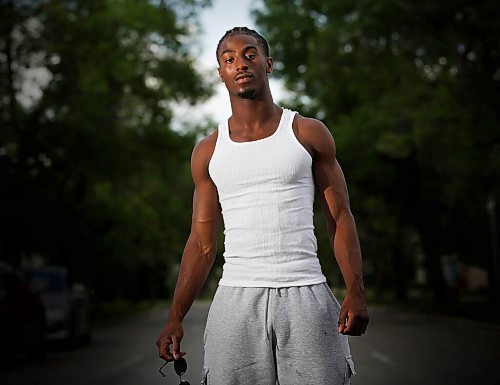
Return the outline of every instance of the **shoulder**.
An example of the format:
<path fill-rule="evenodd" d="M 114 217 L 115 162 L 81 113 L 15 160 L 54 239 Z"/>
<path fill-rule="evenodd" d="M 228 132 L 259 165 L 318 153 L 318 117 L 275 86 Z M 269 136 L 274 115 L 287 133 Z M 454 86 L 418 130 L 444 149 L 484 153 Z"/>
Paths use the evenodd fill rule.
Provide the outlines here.
<path fill-rule="evenodd" d="M 328 152 L 333 151 L 335 154 L 335 143 L 332 134 L 324 123 L 317 119 L 302 116 L 297 113 L 294 118 L 293 127 L 296 136 L 299 141 L 311 154 L 315 154 L 319 152 Z"/>
<path fill-rule="evenodd" d="M 192 153 L 192 160 L 201 160 L 206 159 L 210 160 L 216 145 L 218 134 L 218 129 L 216 128 L 213 132 L 198 142 L 194 147 Z"/>
<path fill-rule="evenodd" d="M 217 140 L 218 134 L 218 129 L 216 128 L 211 134 L 204 138 L 195 145 L 192 152 L 191 161 L 191 166 L 193 177 L 204 174 L 208 175 L 208 167 L 209 163 L 214 151 Z"/>

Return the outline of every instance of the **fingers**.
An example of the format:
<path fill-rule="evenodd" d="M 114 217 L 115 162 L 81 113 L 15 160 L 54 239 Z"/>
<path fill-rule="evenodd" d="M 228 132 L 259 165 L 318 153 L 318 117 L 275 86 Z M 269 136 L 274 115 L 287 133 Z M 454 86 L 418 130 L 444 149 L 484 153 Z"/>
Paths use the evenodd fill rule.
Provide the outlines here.
<path fill-rule="evenodd" d="M 176 360 L 177 360 L 186 355 L 186 352 L 181 352 L 180 347 L 180 343 L 181 339 L 175 336 L 172 337 L 173 343 L 173 359 Z"/>
<path fill-rule="evenodd" d="M 347 335 L 355 336 L 359 336 L 365 333 L 369 320 L 367 314 L 363 313 L 353 314 L 349 313 L 344 320 L 343 324 L 344 326 L 341 331 L 339 326 L 339 333 Z"/>
<path fill-rule="evenodd" d="M 160 336 L 156 342 L 159 349 L 159 357 L 169 362 L 172 361 L 177 360 L 186 355 L 186 352 L 180 351 L 180 344 L 181 338 L 174 336 L 170 336 L 166 337 Z M 171 352 L 170 345 L 172 345 L 172 350 Z"/>
<path fill-rule="evenodd" d="M 357 332 L 357 331 L 359 324 L 357 321 L 355 316 L 349 316 L 347 320 L 347 324 L 345 328 L 344 329 L 343 333 L 347 335 L 358 335 Z"/>
<path fill-rule="evenodd" d="M 168 321 L 165 326 L 160 335 L 156 343 L 159 349 L 159 356 L 167 362 L 177 360 L 184 356 L 186 353 L 181 351 L 180 348 L 181 341 L 184 335 L 182 324 L 180 322 L 172 321 Z"/>
<path fill-rule="evenodd" d="M 348 322 L 347 311 L 345 307 L 343 305 L 340 310 L 340 313 L 338 327 L 338 331 L 340 334 L 344 334 L 345 333 L 346 325 Z"/>
<path fill-rule="evenodd" d="M 159 337 L 156 343 L 159 349 L 159 357 L 165 360 L 166 361 L 172 361 L 174 358 L 171 352 L 170 351 L 170 346 L 172 342 L 171 338 L 167 337 L 168 338 Z"/>

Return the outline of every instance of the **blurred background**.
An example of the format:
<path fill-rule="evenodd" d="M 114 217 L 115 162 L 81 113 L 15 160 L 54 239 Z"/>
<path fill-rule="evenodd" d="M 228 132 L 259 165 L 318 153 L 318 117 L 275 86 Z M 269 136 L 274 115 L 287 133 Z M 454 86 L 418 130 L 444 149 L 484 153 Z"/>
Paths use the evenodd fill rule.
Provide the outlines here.
<path fill-rule="evenodd" d="M 44 334 L 54 333 L 73 344 L 90 341 L 90 325 L 106 317 L 152 307 L 171 298 L 185 241 L 189 233 L 193 187 L 190 175 L 190 155 L 194 144 L 231 114 L 228 99 L 216 73 L 215 45 L 226 30 L 242 24 L 256 29 L 268 39 L 275 65 L 271 85 L 276 103 L 322 120 L 335 136 L 339 160 L 346 176 L 363 252 L 365 281 L 369 305 L 466 318 L 498 325 L 500 294 L 500 270 L 498 230 L 500 179 L 500 28 L 498 1 L 274 0 L 248 1 L 204 0 L 0 0 L 0 324 L 8 358 L 27 330 L 38 337 L 26 338 L 26 349 L 16 347 L 15 352 L 44 351 Z M 333 259 L 320 207 L 315 217 L 321 263 L 335 293 L 342 297 L 343 280 Z M 201 296 L 210 299 L 221 273 L 223 240 L 221 232 L 218 259 Z"/>

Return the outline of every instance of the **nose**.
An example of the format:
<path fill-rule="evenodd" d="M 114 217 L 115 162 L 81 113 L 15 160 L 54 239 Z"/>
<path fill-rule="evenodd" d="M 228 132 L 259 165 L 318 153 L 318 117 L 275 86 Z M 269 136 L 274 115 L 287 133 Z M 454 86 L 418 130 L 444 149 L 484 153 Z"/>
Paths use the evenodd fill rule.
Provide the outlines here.
<path fill-rule="evenodd" d="M 248 65 L 247 64 L 244 56 L 238 56 L 240 57 L 236 57 L 236 67 L 239 71 L 248 69 Z"/>

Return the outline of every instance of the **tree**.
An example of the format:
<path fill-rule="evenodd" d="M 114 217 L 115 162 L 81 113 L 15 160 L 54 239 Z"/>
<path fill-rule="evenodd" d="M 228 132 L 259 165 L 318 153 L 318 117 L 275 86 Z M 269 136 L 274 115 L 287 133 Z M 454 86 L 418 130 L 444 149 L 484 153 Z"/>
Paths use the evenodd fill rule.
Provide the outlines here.
<path fill-rule="evenodd" d="M 446 300 L 447 293 L 440 262 L 440 255 L 454 253 L 463 261 L 487 267 L 491 265 L 491 253 L 485 205 L 489 197 L 499 197 L 500 152 L 499 111 L 495 102 L 500 100 L 500 23 L 494 16 L 497 2 L 486 0 L 472 2 L 430 1 L 416 2 L 373 1 L 267 0 L 255 12 L 257 23 L 269 39 L 279 76 L 297 96 L 288 102 L 305 113 L 319 117 L 331 128 L 336 139 L 341 163 L 347 175 L 368 269 L 373 265 L 373 272 L 367 279 L 382 288 L 392 285 L 399 298 L 404 298 L 415 267 L 415 257 L 420 251 L 425 254 L 427 275 L 436 300 Z"/>
<path fill-rule="evenodd" d="M 2 83 L 0 109 L 2 124 L 0 148 L 0 256 L 16 265 L 33 254 L 41 255 L 47 263 L 68 265 L 77 278 L 89 283 L 100 298 L 155 296 L 164 286 L 168 270 L 178 262 L 190 223 L 188 215 L 192 190 L 189 174 L 189 155 L 195 140 L 195 133 L 181 134 L 171 131 L 172 103 L 182 101 L 193 103 L 210 95 L 211 87 L 194 68 L 188 49 L 195 11 L 208 1 L 173 2 L 122 0 L 79 0 L 69 1 L 1 1 L 2 24 L 0 68 Z M 27 100 L 27 89 L 39 95 L 33 100 Z M 37 86 L 30 76 L 43 85 Z"/>

